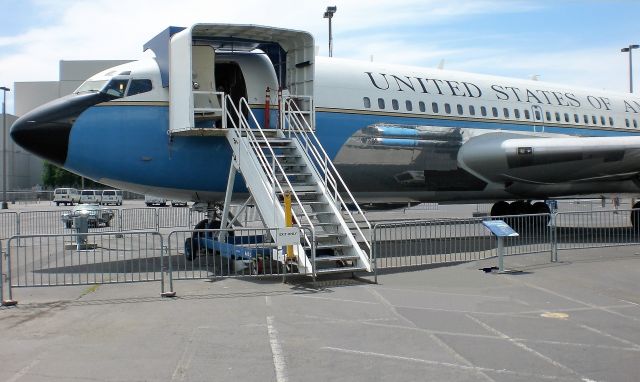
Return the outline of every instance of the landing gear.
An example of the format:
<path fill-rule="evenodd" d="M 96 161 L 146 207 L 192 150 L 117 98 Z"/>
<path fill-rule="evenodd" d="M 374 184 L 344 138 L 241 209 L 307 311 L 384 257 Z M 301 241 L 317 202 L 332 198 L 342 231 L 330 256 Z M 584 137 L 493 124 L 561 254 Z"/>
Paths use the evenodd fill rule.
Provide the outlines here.
<path fill-rule="evenodd" d="M 491 216 L 510 216 L 504 220 L 510 225 L 518 231 L 523 231 L 528 228 L 537 227 L 536 229 L 545 228 L 549 221 L 550 208 L 546 203 L 542 202 L 531 203 L 523 200 L 519 200 L 511 203 L 500 201 L 494 204 L 491 209 Z M 522 218 L 516 217 L 519 215 L 537 215 L 532 217 Z M 638 211 L 638 221 L 640 224 L 640 211 Z M 638 204 L 640 209 L 640 201 Z"/>

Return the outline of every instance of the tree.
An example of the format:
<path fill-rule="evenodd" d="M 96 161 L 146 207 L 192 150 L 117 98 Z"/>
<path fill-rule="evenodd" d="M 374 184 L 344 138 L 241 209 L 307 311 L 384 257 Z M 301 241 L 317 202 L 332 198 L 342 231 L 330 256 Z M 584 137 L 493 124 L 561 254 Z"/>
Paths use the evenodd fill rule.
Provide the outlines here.
<path fill-rule="evenodd" d="M 78 175 L 72 173 L 46 161 L 44 165 L 42 178 L 44 186 L 47 188 L 66 187 L 70 187 L 79 188 L 82 184 L 82 178 Z M 104 188 L 105 186 L 97 182 L 85 178 L 85 187 L 96 188 Z"/>

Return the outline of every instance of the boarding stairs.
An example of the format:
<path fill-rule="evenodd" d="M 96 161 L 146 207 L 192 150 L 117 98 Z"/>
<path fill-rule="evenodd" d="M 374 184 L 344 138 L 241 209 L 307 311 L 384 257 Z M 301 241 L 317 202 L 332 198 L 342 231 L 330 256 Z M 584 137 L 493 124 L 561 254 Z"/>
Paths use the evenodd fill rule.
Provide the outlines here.
<path fill-rule="evenodd" d="M 292 198 L 293 226 L 303 227 L 300 245 L 294 248 L 295 259 L 299 272 L 314 275 L 328 273 L 371 271 L 371 247 L 361 228 L 372 228 L 314 133 L 314 115 L 311 97 L 280 97 L 278 128 L 263 128 L 244 97 L 236 105 L 228 95 L 224 102 L 226 136 L 233 150 L 233 167 L 242 174 L 249 191 L 266 227 L 271 228 L 285 228 L 285 213 L 283 201 L 287 192 Z M 357 222 L 352 211 L 357 212 L 362 218 Z M 301 110 L 300 105 L 308 106 Z M 348 227 L 355 227 L 353 231 Z"/>

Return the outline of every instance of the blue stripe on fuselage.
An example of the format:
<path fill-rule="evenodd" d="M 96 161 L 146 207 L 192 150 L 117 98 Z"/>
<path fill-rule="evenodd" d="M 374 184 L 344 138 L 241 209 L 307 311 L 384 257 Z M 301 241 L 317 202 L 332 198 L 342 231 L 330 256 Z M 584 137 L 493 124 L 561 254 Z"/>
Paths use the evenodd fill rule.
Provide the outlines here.
<path fill-rule="evenodd" d="M 93 107 L 81 114 L 71 130 L 68 155 L 65 167 L 93 179 L 106 178 L 156 187 L 224 192 L 231 159 L 231 150 L 225 137 L 171 137 L 167 134 L 168 126 L 168 106 L 150 106 L 110 105 Z M 533 128 L 529 125 L 444 119 L 386 116 L 332 112 L 317 112 L 316 116 L 317 134 L 329 156 L 335 157 L 348 138 L 361 129 L 375 123 L 442 126 L 482 129 L 497 129 L 532 132 Z M 638 135 L 632 132 L 547 126 L 544 132 L 589 136 Z M 237 181 L 234 191 L 246 191 L 242 181 Z M 262 115 L 263 111 L 256 107 L 255 115 Z M 272 121 L 278 120 L 273 113 Z"/>

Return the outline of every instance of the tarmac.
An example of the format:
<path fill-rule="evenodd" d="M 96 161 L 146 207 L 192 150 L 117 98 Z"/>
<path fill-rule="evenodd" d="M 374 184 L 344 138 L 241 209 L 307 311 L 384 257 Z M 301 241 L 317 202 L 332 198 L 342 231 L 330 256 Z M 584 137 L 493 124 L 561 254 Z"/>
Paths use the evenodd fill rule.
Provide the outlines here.
<path fill-rule="evenodd" d="M 561 251 L 557 263 L 549 263 L 549 253 L 506 257 L 506 267 L 520 272 L 509 274 L 486 273 L 480 269 L 496 265 L 496 258 L 440 267 L 388 271 L 378 276 L 378 285 L 370 277 L 320 279 L 315 285 L 307 278 L 294 279 L 285 284 L 279 279 L 226 279 L 175 281 L 176 298 L 160 298 L 158 282 L 113 285 L 22 288 L 13 290 L 18 306 L 0 308 L 0 331 L 2 335 L 0 381 L 480 381 L 638 381 L 640 377 L 640 249 L 635 246 L 624 247 Z"/>

